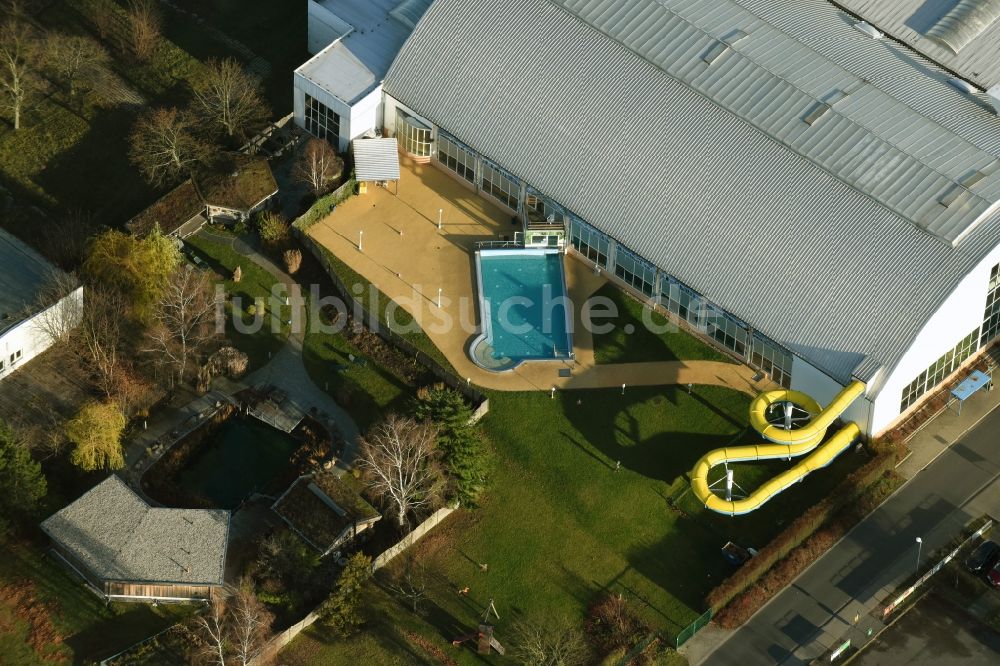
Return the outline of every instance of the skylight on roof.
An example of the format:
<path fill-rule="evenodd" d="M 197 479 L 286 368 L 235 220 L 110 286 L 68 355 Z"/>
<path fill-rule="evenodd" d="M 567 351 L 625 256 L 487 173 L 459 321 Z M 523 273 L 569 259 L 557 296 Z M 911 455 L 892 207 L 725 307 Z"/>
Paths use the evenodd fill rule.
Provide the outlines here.
<path fill-rule="evenodd" d="M 710 65 L 713 63 L 727 51 L 730 49 L 730 46 L 724 42 L 716 41 L 711 45 L 702 58 L 703 61 Z"/>
<path fill-rule="evenodd" d="M 953 205 L 969 191 L 959 183 L 953 183 L 938 199 L 938 203 L 947 208 L 951 207 Z"/>
<path fill-rule="evenodd" d="M 831 106 L 830 104 L 823 102 L 817 102 L 807 113 L 802 119 L 808 125 L 812 126 L 830 110 Z"/>

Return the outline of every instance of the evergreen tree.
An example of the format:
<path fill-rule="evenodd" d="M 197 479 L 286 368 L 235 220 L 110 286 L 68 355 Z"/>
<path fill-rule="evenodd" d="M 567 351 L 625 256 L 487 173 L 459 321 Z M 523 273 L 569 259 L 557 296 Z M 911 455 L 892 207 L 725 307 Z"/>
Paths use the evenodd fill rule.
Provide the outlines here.
<path fill-rule="evenodd" d="M 361 613 L 361 604 L 364 587 L 372 575 L 371 558 L 359 552 L 351 557 L 338 580 L 335 589 L 319 609 L 319 615 L 323 622 L 331 627 L 344 638 L 357 632 L 365 621 Z"/>
<path fill-rule="evenodd" d="M 438 448 L 449 479 L 449 495 L 465 506 L 474 506 L 485 485 L 489 469 L 489 454 L 483 434 L 471 423 L 472 411 L 462 395 L 457 391 L 440 385 L 420 391 L 413 412 L 418 419 L 432 422 L 439 427 Z"/>
<path fill-rule="evenodd" d="M 11 516 L 29 515 L 37 509 L 40 501 L 47 493 L 47 482 L 39 464 L 31 457 L 30 453 L 16 437 L 13 431 L 4 424 L 0 422 L 0 486 L 5 490 L 0 495 L 0 534 L 5 533 L 9 526 L 6 520 Z"/>

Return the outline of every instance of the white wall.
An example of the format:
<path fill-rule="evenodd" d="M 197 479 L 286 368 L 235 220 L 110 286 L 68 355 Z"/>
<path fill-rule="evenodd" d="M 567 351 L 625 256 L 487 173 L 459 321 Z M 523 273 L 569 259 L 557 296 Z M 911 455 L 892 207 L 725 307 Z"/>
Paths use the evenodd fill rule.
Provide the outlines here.
<path fill-rule="evenodd" d="M 793 360 L 791 372 L 791 389 L 805 393 L 813 398 L 822 406 L 829 404 L 836 395 L 845 387 L 799 357 L 793 355 Z M 872 405 L 867 396 L 863 395 L 857 399 L 841 416 L 842 420 L 856 422 L 863 432 L 868 432 L 869 421 L 872 413 Z"/>
<path fill-rule="evenodd" d="M 889 373 L 876 398 L 872 427 L 876 433 L 885 429 L 898 415 L 903 388 L 909 384 L 924 370 L 948 351 L 952 349 L 976 327 L 981 326 L 984 314 L 990 271 L 993 266 L 1000 262 L 1000 247 L 997 247 L 972 271 L 961 282 L 957 288 L 925 325 L 907 352 Z"/>
<path fill-rule="evenodd" d="M 352 29 L 350 25 L 338 17 L 332 12 L 313 0 L 308 1 L 308 23 L 307 50 L 312 55 L 316 54 L 336 39 Z"/>
<path fill-rule="evenodd" d="M 342 135 L 347 136 L 348 140 L 353 140 L 381 126 L 382 85 L 379 85 L 371 92 L 353 105 L 350 111 L 349 133 L 345 135 L 342 127 Z"/>
<path fill-rule="evenodd" d="M 22 322 L 0 335 L 0 358 L 4 363 L 3 370 L 0 370 L 0 379 L 6 377 L 52 345 L 53 341 L 37 324 L 42 314 L 36 314 L 35 316 Z M 49 310 L 74 319 L 74 326 L 79 322 L 83 307 L 83 288 L 82 285 L 55 305 L 50 306 Z M 11 363 L 11 355 L 15 355 L 18 351 L 22 352 L 19 358 Z"/>

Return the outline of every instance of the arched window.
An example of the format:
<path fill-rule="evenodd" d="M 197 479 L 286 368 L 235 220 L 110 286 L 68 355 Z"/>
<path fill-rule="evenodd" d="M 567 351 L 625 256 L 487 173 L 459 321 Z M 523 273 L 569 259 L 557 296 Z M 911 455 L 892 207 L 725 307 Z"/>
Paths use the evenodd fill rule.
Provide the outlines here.
<path fill-rule="evenodd" d="M 400 109 L 397 109 L 396 124 L 396 134 L 406 153 L 419 157 L 430 157 L 432 148 L 432 131 L 430 127 L 417 118 L 406 113 Z"/>

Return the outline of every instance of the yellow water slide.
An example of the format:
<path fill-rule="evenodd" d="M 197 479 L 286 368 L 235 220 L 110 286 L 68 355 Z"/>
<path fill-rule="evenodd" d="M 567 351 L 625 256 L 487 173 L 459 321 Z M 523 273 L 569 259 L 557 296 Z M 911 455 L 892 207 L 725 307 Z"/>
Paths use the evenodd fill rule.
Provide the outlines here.
<path fill-rule="evenodd" d="M 846 387 L 823 409 L 809 395 L 793 390 L 775 390 L 762 393 L 751 402 L 749 413 L 750 423 L 769 443 L 723 448 L 710 451 L 697 462 L 692 472 L 692 491 L 709 510 L 728 515 L 741 515 L 759 508 L 766 502 L 813 471 L 828 465 L 860 435 L 860 428 L 854 423 L 848 423 L 820 446 L 828 428 L 865 390 L 865 383 L 854 380 Z M 708 484 L 709 471 L 715 466 L 732 462 L 749 462 L 773 459 L 788 459 L 813 452 L 796 465 L 766 482 L 745 499 L 725 499 L 715 494 Z M 796 410 L 806 417 L 792 418 Z"/>

